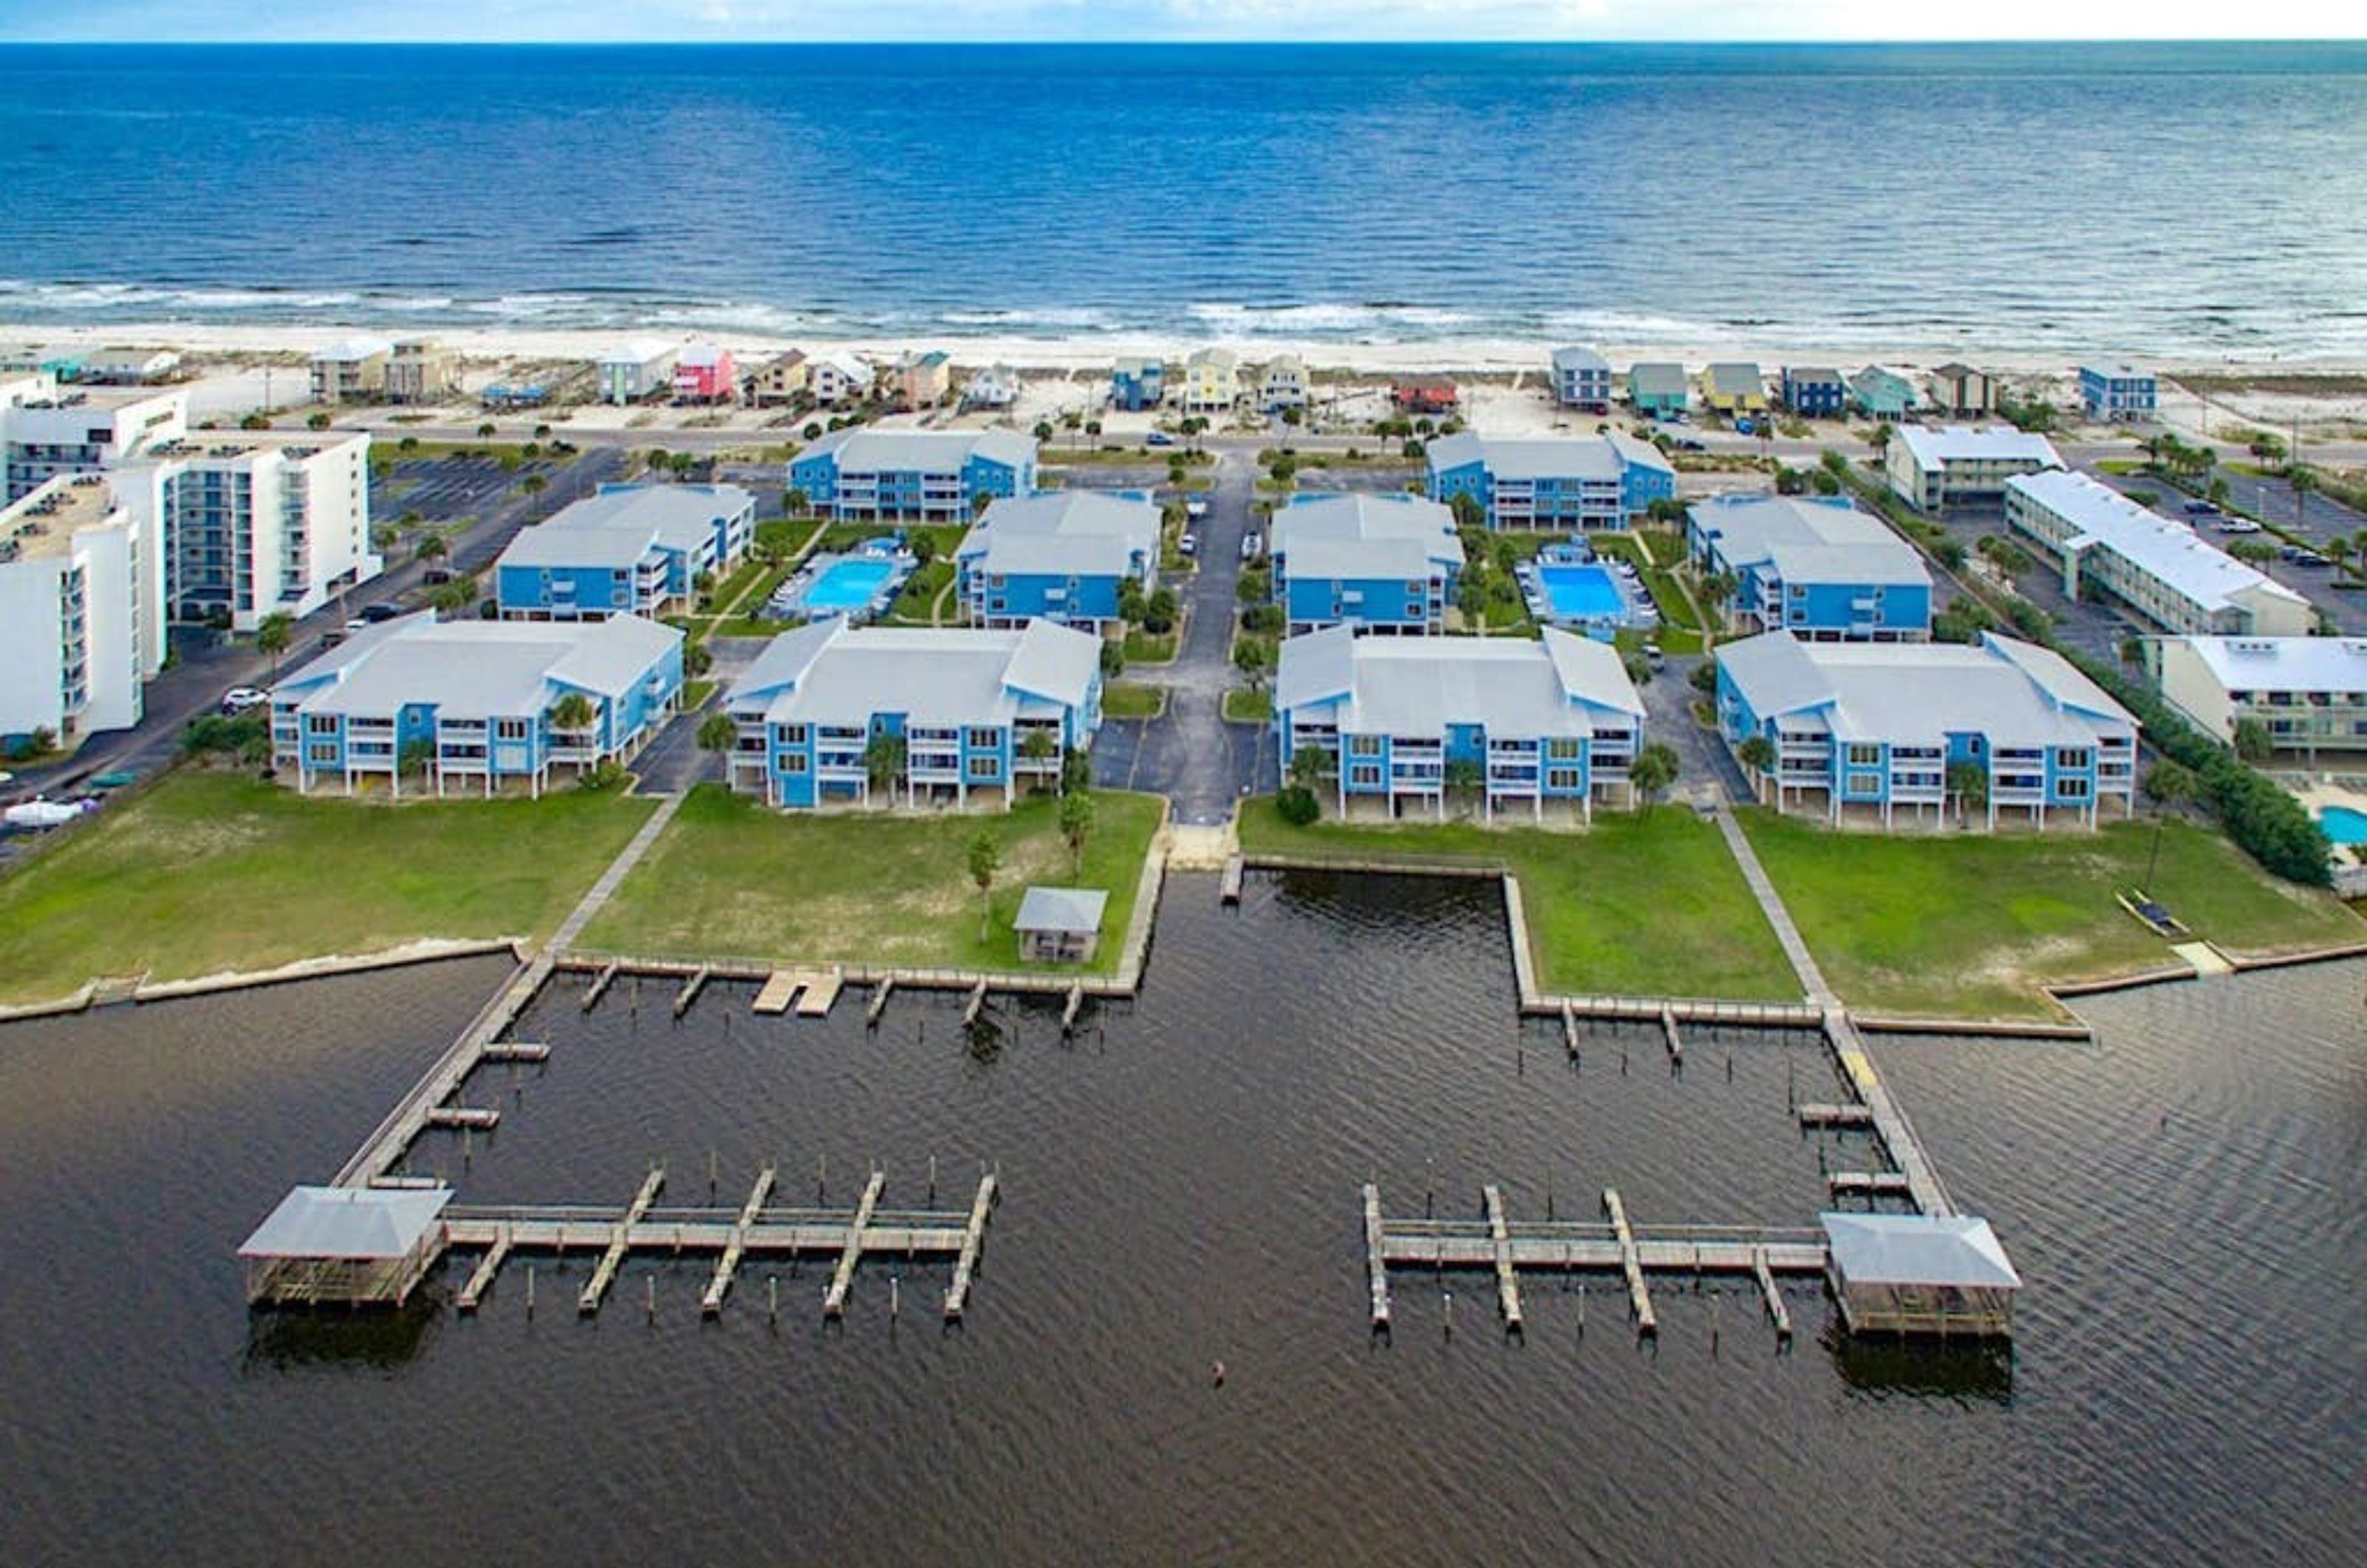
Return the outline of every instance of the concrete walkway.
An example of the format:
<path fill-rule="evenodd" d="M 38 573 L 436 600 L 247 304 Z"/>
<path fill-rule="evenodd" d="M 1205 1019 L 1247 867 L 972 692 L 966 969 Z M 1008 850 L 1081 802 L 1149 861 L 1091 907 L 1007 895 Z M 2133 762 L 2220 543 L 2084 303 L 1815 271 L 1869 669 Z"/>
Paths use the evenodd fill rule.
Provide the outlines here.
<path fill-rule="evenodd" d="M 635 836 L 605 870 L 541 949 L 537 961 L 548 963 L 549 957 L 566 951 L 615 893 L 623 881 L 669 824 L 686 796 L 681 793 L 661 796 L 660 804 Z"/>
<path fill-rule="evenodd" d="M 1814 958 L 1730 809 L 1721 807 L 1714 814 L 1726 842 L 1792 965 L 1809 1001 L 1825 1010 L 1839 1009 L 1839 1000 L 1827 984 Z"/>

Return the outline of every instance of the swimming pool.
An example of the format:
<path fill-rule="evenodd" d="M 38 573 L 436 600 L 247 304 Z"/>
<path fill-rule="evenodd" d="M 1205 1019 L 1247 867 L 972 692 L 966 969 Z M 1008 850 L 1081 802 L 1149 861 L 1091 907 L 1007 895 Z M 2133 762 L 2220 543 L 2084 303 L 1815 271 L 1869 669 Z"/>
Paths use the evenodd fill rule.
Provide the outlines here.
<path fill-rule="evenodd" d="M 867 608 L 896 569 L 892 559 L 875 557 L 844 557 L 828 565 L 818 576 L 804 594 L 804 607 L 810 615 L 822 615 L 859 611 Z"/>
<path fill-rule="evenodd" d="M 1624 618 L 1628 607 L 1623 594 L 1608 570 L 1600 565 L 1561 565 L 1541 564 L 1535 570 L 1556 620 L 1580 621 Z"/>
<path fill-rule="evenodd" d="M 2348 807 L 2328 805 L 2318 807 L 2316 815 L 2320 826 L 2332 842 L 2343 845 L 2367 845 L 2367 814 Z"/>

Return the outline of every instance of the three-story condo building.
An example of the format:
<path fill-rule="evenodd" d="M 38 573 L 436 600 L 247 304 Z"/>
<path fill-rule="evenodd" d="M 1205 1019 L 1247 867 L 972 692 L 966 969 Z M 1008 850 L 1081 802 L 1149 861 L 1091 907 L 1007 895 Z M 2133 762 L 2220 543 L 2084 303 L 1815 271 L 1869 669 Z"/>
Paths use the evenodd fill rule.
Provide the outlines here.
<path fill-rule="evenodd" d="M 1030 494 L 1036 488 L 1036 447 L 1033 438 L 1007 430 L 934 432 L 845 429 L 826 435 L 798 455 L 789 465 L 789 486 L 803 492 L 816 516 L 842 520 L 907 520 L 940 524 L 969 521 L 975 497 L 1007 498 Z"/>
<path fill-rule="evenodd" d="M 1351 626 L 1341 626 L 1287 639 L 1282 647 L 1275 693 L 1274 735 L 1285 776 L 1300 752 L 1316 753 L 1343 817 L 1359 807 L 1394 818 L 1410 813 L 1444 818 L 1450 791 L 1468 787 L 1488 818 L 1511 810 L 1542 821 L 1549 812 L 1590 820 L 1596 802 L 1633 804 L 1630 769 L 1641 743 L 1643 705 L 1614 648 L 1547 627 L 1539 639 L 1358 637 Z"/>
<path fill-rule="evenodd" d="M 1067 753 L 1089 750 L 1101 720 L 1100 639 L 1040 619 L 1018 630 L 855 628 L 835 616 L 776 637 L 730 689 L 723 705 L 739 730 L 728 770 L 730 786 L 778 807 L 804 809 L 832 805 L 1011 804 L 1024 784 L 1057 783 Z"/>
<path fill-rule="evenodd" d="M 1850 386 L 1836 368 L 1821 367 L 1795 367 L 1787 365 L 1781 369 L 1781 389 L 1784 407 L 1795 414 L 1806 417 L 1839 418 L 1846 412 Z"/>
<path fill-rule="evenodd" d="M 450 786 L 490 794 L 515 787 L 538 796 L 559 767 L 579 773 L 636 753 L 676 709 L 683 680 L 683 633 L 635 615 L 577 623 L 443 622 L 428 611 L 368 627 L 277 682 L 270 694 L 274 761 L 305 792 L 327 783 L 349 791 L 381 779 L 391 795 L 401 795 L 406 773 L 443 794 Z M 574 721 L 570 697 L 583 698 L 589 722 Z"/>
<path fill-rule="evenodd" d="M 2112 422 L 2138 422 L 2154 420 L 2157 410 L 2157 378 L 2124 364 L 2085 365 L 2079 367 L 2078 381 L 2084 412 L 2090 418 Z"/>
<path fill-rule="evenodd" d="M 162 558 L 152 525 L 118 503 L 104 475 L 79 475 L 51 479 L 28 496 L 0 508 L 0 740 L 16 741 L 41 729 L 68 744 L 93 732 L 135 726 L 143 715 L 143 683 L 160 670 L 165 649 Z"/>
<path fill-rule="evenodd" d="M 2007 427 L 1905 425 L 1897 430 L 1886 446 L 1886 476 L 1894 493 L 1922 511 L 1937 513 L 1959 504 L 1995 505 L 2002 502 L 2007 480 L 2014 476 L 2063 468 L 2059 456 L 2044 436 Z"/>
<path fill-rule="evenodd" d="M 1431 441 L 1426 449 L 1428 496 L 1449 505 L 1456 495 L 1469 493 L 1482 504 L 1489 528 L 1567 531 L 1624 528 L 1655 501 L 1674 496 L 1674 468 L 1655 446 L 1616 432 L 1584 437 L 1501 439 L 1463 432 Z"/>
<path fill-rule="evenodd" d="M 2276 749 L 2293 751 L 2367 751 L 2367 638 L 2305 637 L 2189 637 L 2147 641 L 2146 658 L 2166 699 L 2206 733 L 2232 744 L 2237 725 L 2250 719 L 2263 726 Z"/>
<path fill-rule="evenodd" d="M 731 485 L 609 484 L 517 535 L 495 563 L 493 588 L 502 618 L 561 621 L 602 619 L 624 614 L 652 617 L 689 603 L 700 575 L 722 575 L 741 560 L 753 540 L 756 501 L 751 492 Z"/>
<path fill-rule="evenodd" d="M 2305 598 L 2200 536 L 2190 525 L 2160 515 L 2084 474 L 2052 471 L 2016 477 L 2008 482 L 2006 514 L 2010 528 L 2033 543 L 2060 571 L 2065 594 L 2076 598 L 2088 584 L 2112 596 L 2163 632 L 2273 637 L 2307 635 L 2316 626 L 2316 611 Z"/>
<path fill-rule="evenodd" d="M 1759 786 L 1781 810 L 1815 806 L 1835 825 L 1858 819 L 1890 828 L 1903 807 L 1917 820 L 1943 821 L 1950 801 L 1994 827 L 2001 811 L 2023 813 L 2038 826 L 2064 814 L 2091 828 L 2108 801 L 2127 816 L 2134 801 L 2136 723 L 2125 710 L 2052 649 L 1987 633 L 1979 645 L 1808 643 L 1779 631 L 1721 647 L 1717 652 L 1716 715 L 1724 739 L 1738 750 L 1753 735 L 1771 742 L 1774 760 L 1759 775 Z"/>
<path fill-rule="evenodd" d="M 1809 640 L 1920 641 L 1930 636 L 1931 581 L 1919 554 L 1880 520 L 1861 511 L 1845 498 L 1797 498 L 1734 494 L 1696 502 L 1687 512 L 1687 549 L 1704 573 L 1730 573 L 1738 583 L 1733 611 L 1743 627 L 1759 631 L 1784 629 Z"/>
<path fill-rule="evenodd" d="M 1065 491 L 992 502 L 955 551 L 960 598 L 973 625 L 994 628 L 1016 627 L 1038 618 L 1108 636 L 1121 632 L 1121 585 L 1131 580 L 1147 594 L 1156 584 L 1161 520 L 1159 509 L 1140 493 Z"/>
<path fill-rule="evenodd" d="M 283 432 L 207 433 L 150 450 L 139 464 L 122 470 L 118 492 L 142 515 L 155 519 L 164 555 L 166 608 L 177 619 L 196 621 L 227 615 L 235 629 L 251 632 L 274 613 L 305 617 L 347 589 L 377 577 L 384 566 L 369 537 L 369 435 Z"/>
<path fill-rule="evenodd" d="M 1297 497 L 1274 513 L 1270 536 L 1274 597 L 1284 609 L 1290 636 L 1340 625 L 1385 633 L 1416 635 L 1442 633 L 1459 585 L 1466 557 L 1449 508 L 1438 502 L 1407 494 L 1348 494 Z"/>
<path fill-rule="evenodd" d="M 1613 372 L 1609 360 L 1591 347 L 1574 345 L 1557 349 L 1552 355 L 1551 367 L 1556 400 L 1560 405 L 1586 412 L 1607 412 L 1613 398 Z"/>

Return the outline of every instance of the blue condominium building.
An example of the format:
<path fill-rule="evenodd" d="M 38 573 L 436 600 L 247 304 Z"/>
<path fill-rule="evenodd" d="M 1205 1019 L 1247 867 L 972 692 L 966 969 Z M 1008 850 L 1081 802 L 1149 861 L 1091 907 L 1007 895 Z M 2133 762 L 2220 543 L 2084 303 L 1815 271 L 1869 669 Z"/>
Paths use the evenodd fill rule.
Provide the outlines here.
<path fill-rule="evenodd" d="M 496 562 L 493 586 L 504 619 L 595 620 L 625 614 L 651 617 L 689 602 L 699 576 L 725 573 L 745 555 L 753 539 L 756 502 L 750 492 L 734 485 L 609 485 L 518 534 Z"/>
<path fill-rule="evenodd" d="M 1274 733 L 1284 773 L 1301 750 L 1319 753 L 1340 813 L 1444 816 L 1451 786 L 1465 778 L 1487 818 L 1512 810 L 1543 821 L 1548 813 L 1589 821 L 1596 801 L 1633 804 L 1630 769 L 1641 742 L 1644 705 L 1614 648 L 1548 627 L 1540 639 L 1360 637 L 1344 625 L 1285 641 L 1275 689 Z"/>
<path fill-rule="evenodd" d="M 972 625 L 996 628 L 1018 626 L 1038 618 L 1112 636 L 1121 631 L 1120 586 L 1130 579 L 1147 592 L 1155 586 L 1161 524 L 1159 509 L 1141 494 L 1066 491 L 992 502 L 956 550 L 959 594 Z"/>
<path fill-rule="evenodd" d="M 1780 630 L 1718 649 L 1716 702 L 1720 730 L 1731 747 L 1761 735 L 1772 744 L 1774 758 L 1756 782 L 1779 809 L 1815 806 L 1837 827 L 1852 818 L 1889 829 L 1902 807 L 1917 820 L 1944 821 L 1949 802 L 1995 826 L 2002 812 L 2021 812 L 2041 827 L 2063 815 L 2092 828 L 2105 801 L 2116 802 L 2123 817 L 2132 811 L 2137 724 L 2128 713 L 2056 652 L 1987 633 L 1979 645 L 1807 643 Z M 1951 784 L 1951 769 L 1974 769 L 1980 783 L 1970 797 Z"/>
<path fill-rule="evenodd" d="M 1687 509 L 1687 550 L 1704 573 L 1730 573 L 1737 581 L 1734 615 L 1749 630 L 1785 629 L 1806 640 L 1918 641 L 1928 639 L 1931 611 L 1931 581 L 1919 554 L 1882 522 L 1842 499 L 1727 495 L 1697 502 Z"/>
<path fill-rule="evenodd" d="M 306 791 L 327 780 L 349 791 L 378 777 L 400 795 L 404 771 L 425 777 L 438 795 L 455 784 L 488 795 L 511 785 L 538 795 L 558 767 L 578 773 L 637 752 L 677 706 L 683 678 L 683 633 L 632 615 L 572 623 L 440 621 L 431 610 L 366 628 L 280 681 L 270 692 L 274 763 Z M 553 714 L 571 694 L 585 698 L 592 719 L 581 728 L 561 727 Z"/>
<path fill-rule="evenodd" d="M 1613 369 L 1608 360 L 1595 349 L 1580 346 L 1557 348 L 1552 356 L 1552 371 L 1556 399 L 1562 406 L 1599 412 L 1607 412 L 1613 399 Z"/>
<path fill-rule="evenodd" d="M 729 767 L 730 786 L 779 807 L 803 809 L 836 805 L 970 805 L 980 798 L 1008 807 L 1024 784 L 1056 784 L 1067 753 L 1089 749 L 1101 721 L 1100 639 L 1040 619 L 1019 630 L 858 628 L 834 617 L 778 637 L 731 687 L 723 703 L 738 731 Z M 881 773 L 884 797 L 874 802 L 874 773 Z"/>
<path fill-rule="evenodd" d="M 1450 509 L 1439 502 L 1405 494 L 1300 496 L 1275 512 L 1271 526 L 1274 596 L 1285 611 L 1286 629 L 1292 635 L 1341 624 L 1379 632 L 1406 635 L 1440 634 L 1460 583 L 1465 556 Z"/>
<path fill-rule="evenodd" d="M 2078 375 L 2084 411 L 2089 418 L 2115 422 L 2152 421 L 2157 412 L 2157 378 L 2151 373 L 2140 371 L 2123 363 L 2110 366 L 2082 365 Z"/>
<path fill-rule="evenodd" d="M 1584 437 L 1499 439 L 1465 432 L 1431 441 L 1426 450 L 1428 496 L 1450 505 L 1456 494 L 1470 494 L 1481 503 L 1489 528 L 1566 532 L 1625 528 L 1654 501 L 1674 496 L 1674 468 L 1656 446 L 1616 432 Z"/>
<path fill-rule="evenodd" d="M 822 437 L 793 458 L 788 470 L 789 488 L 802 491 L 816 516 L 842 520 L 907 520 L 926 523 L 967 523 L 972 516 L 975 497 L 1002 498 L 1029 494 L 1036 489 L 1036 447 L 1033 438 L 1007 430 L 957 432 L 844 429 Z"/>

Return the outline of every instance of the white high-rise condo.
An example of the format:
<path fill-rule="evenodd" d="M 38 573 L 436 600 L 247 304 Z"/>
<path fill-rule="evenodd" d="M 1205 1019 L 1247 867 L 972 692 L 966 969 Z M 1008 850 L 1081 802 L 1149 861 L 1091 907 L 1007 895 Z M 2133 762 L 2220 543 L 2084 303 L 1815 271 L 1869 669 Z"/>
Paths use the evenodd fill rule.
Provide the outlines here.
<path fill-rule="evenodd" d="M 150 525 L 117 502 L 107 479 L 96 474 L 52 478 L 29 495 L 0 509 L 0 739 L 24 738 L 42 729 L 62 741 L 136 724 L 142 716 L 142 684 L 161 668 L 164 649 L 161 553 Z"/>

